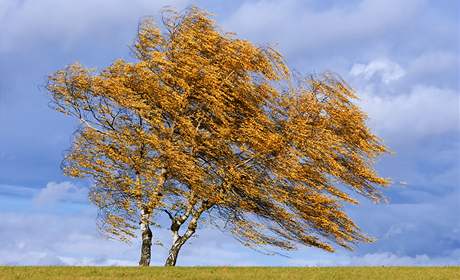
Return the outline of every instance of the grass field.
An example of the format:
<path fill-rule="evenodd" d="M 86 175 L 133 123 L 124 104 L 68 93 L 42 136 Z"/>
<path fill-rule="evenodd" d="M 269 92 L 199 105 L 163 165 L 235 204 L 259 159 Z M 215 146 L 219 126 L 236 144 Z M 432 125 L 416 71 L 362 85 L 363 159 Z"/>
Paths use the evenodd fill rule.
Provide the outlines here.
<path fill-rule="evenodd" d="M 121 279 L 125 280 L 136 279 L 180 280 L 217 279 L 233 280 L 246 279 L 254 280 L 259 279 L 267 280 L 302 279 L 404 279 L 433 279 L 460 280 L 460 267 L 344 267 L 322 268 L 287 268 L 265 267 L 177 267 L 173 268 L 153 267 L 148 268 L 126 267 L 0 267 L 0 280 L 21 279 L 35 280 L 50 279 L 75 279 L 80 280 Z"/>

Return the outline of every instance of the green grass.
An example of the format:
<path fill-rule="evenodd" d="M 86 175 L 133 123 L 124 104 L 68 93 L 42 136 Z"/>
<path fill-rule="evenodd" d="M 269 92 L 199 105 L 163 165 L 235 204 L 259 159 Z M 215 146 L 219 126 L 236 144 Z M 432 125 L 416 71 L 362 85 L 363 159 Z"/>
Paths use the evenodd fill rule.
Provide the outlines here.
<path fill-rule="evenodd" d="M 35 280 L 50 279 L 70 279 L 83 280 L 120 279 L 125 280 L 138 279 L 179 280 L 218 279 L 233 280 L 248 279 L 252 280 L 261 279 L 265 280 L 304 279 L 372 279 L 433 279 L 460 280 L 460 267 L 342 267 L 320 268 L 304 268 L 294 267 L 290 268 L 266 267 L 177 267 L 173 268 L 153 267 L 148 268 L 126 267 L 0 267 L 0 280 L 21 279 Z"/>

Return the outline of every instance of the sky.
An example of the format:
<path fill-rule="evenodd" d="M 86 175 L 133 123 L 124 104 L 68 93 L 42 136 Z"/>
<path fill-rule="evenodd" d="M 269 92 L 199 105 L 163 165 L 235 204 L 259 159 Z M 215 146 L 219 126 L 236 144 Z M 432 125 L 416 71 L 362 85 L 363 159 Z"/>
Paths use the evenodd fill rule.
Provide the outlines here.
<path fill-rule="evenodd" d="M 140 243 L 126 244 L 104 238 L 97 230 L 95 222 L 97 211 L 87 200 L 89 181 L 76 181 L 62 175 L 60 164 L 64 153 L 71 146 L 72 132 L 79 126 L 76 121 L 50 109 L 48 96 L 44 87 L 48 75 L 76 61 L 99 70 L 118 58 L 132 59 L 128 48 L 133 42 L 139 21 L 144 16 L 158 16 L 161 8 L 168 4 L 180 10 L 195 5 L 212 13 L 220 28 L 259 45 L 271 45 L 280 50 L 292 68 L 304 74 L 332 71 L 342 76 L 356 91 L 360 98 L 358 103 L 369 116 L 368 125 L 394 153 L 381 157 L 376 166 L 380 175 L 391 178 L 393 182 L 384 192 L 389 201 L 385 204 L 375 204 L 362 200 L 360 206 L 346 207 L 347 211 L 363 231 L 376 238 L 375 243 L 358 245 L 354 251 L 340 250 L 332 254 L 314 248 L 300 247 L 297 251 L 271 255 L 266 255 L 242 246 L 229 235 L 204 224 L 200 226 L 197 236 L 184 246 L 177 265 L 254 265 L 287 266 L 374 265 L 460 265 L 460 0 L 353 0 L 349 1 L 317 0 L 192 1 L 188 0 L 159 1 L 145 0 L 0 0 L 0 265 L 137 265 Z M 154 246 L 152 265 L 162 265 L 171 238 L 167 230 L 155 228 L 154 237 L 158 245 Z"/>

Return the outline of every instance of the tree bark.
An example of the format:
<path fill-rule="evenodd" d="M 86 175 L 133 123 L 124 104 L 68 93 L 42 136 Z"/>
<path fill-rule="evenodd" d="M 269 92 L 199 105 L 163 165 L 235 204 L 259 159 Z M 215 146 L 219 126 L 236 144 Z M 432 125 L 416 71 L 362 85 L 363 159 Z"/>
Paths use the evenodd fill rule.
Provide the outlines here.
<path fill-rule="evenodd" d="M 175 217 L 170 213 L 166 210 L 166 212 L 171 220 L 171 231 L 173 236 L 172 245 L 165 263 L 165 266 L 176 266 L 177 258 L 182 246 L 186 243 L 195 232 L 197 228 L 199 218 L 200 218 L 203 212 L 213 207 L 206 201 L 201 202 L 200 207 L 195 211 L 193 207 L 195 202 L 196 201 L 192 200 L 187 209 L 183 215 L 178 217 Z M 187 226 L 187 230 L 185 232 L 182 236 L 179 233 L 180 228 L 184 223 L 190 216 L 192 217 L 190 221 Z"/>
<path fill-rule="evenodd" d="M 174 237 L 173 238 L 173 244 L 170 249 L 165 264 L 165 266 L 175 266 L 177 261 L 177 258 L 181 248 L 190 237 L 194 234 L 195 230 L 188 229 L 186 233 L 182 236 L 179 236 L 178 233 L 173 233 Z"/>
<path fill-rule="evenodd" d="M 168 257 L 165 263 L 165 266 L 175 266 L 176 264 L 178 255 L 183 243 L 178 242 L 178 243 L 173 244 L 169 251 Z"/>
<path fill-rule="evenodd" d="M 141 221 L 142 242 L 141 249 L 141 257 L 139 262 L 139 266 L 150 266 L 151 256 L 152 236 L 152 232 L 149 225 L 149 215 L 143 211 L 142 210 Z"/>
<path fill-rule="evenodd" d="M 181 248 L 190 237 L 195 233 L 199 217 L 203 211 L 203 209 L 195 214 L 188 225 L 187 230 L 182 236 L 179 235 L 179 231 L 181 224 L 182 226 L 183 221 L 181 222 L 173 221 L 171 226 L 171 230 L 173 235 L 173 243 L 169 251 L 169 253 L 164 266 L 176 266 L 177 258 Z"/>

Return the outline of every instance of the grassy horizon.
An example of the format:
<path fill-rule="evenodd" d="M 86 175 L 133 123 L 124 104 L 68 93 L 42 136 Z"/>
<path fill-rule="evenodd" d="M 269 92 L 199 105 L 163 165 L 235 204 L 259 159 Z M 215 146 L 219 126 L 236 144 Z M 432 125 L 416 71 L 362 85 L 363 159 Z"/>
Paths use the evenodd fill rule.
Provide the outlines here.
<path fill-rule="evenodd" d="M 0 280 L 21 279 L 37 280 L 42 279 L 73 279 L 84 280 L 121 279 L 125 280 L 132 279 L 156 279 L 160 280 L 173 279 L 183 280 L 221 279 L 225 280 L 248 279 L 254 280 L 259 279 L 275 280 L 306 279 L 377 279 L 444 279 L 449 280 L 460 279 L 460 266 L 432 267 L 165 267 L 148 267 L 144 268 L 134 267 L 93 267 L 47 266 L 0 266 Z"/>

